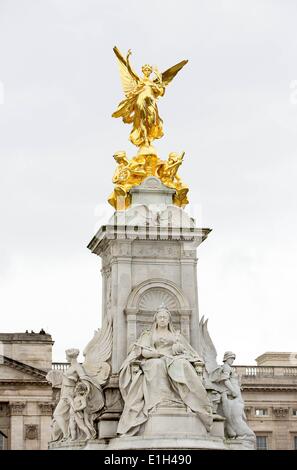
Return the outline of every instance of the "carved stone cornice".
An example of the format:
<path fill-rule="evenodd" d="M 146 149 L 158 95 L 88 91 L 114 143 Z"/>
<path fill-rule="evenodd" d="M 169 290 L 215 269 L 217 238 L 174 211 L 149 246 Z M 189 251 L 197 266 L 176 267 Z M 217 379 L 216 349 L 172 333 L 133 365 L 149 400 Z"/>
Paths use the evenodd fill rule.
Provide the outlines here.
<path fill-rule="evenodd" d="M 34 342 L 32 343 L 40 342 L 44 343 L 53 344 L 52 338 L 50 334 L 44 333 L 27 332 L 25 333 L 0 333 L 0 341 L 6 343 L 19 343 Z"/>
<path fill-rule="evenodd" d="M 297 391 L 297 384 L 278 385 L 272 384 L 258 385 L 256 384 L 252 385 L 242 384 L 242 391 L 245 392 L 251 392 L 268 391 L 272 392 L 287 391 Z"/>
<path fill-rule="evenodd" d="M 52 416 L 53 406 L 54 405 L 50 402 L 39 402 L 38 405 L 40 409 L 41 413 L 41 415 Z"/>
<path fill-rule="evenodd" d="M 19 401 L 17 402 L 11 402 L 9 403 L 10 411 L 10 415 L 12 416 L 23 415 L 25 406 L 26 406 L 26 402 L 23 402 Z"/>
<path fill-rule="evenodd" d="M 41 387 L 47 387 L 51 388 L 51 386 L 47 381 L 43 381 L 31 379 L 4 379 L 0 379 L 0 389 L 9 386 L 16 388 L 18 388 L 21 386 L 34 386 L 36 389 L 36 386 Z"/>
<path fill-rule="evenodd" d="M 113 223 L 102 226 L 87 246 L 92 252 L 100 256 L 103 254 L 109 241 L 118 240 L 158 240 L 162 241 L 167 240 L 174 240 L 188 242 L 192 242 L 193 250 L 205 240 L 212 229 L 206 228 L 184 227 L 169 227 L 157 226 L 153 227 L 146 225 L 121 225 Z"/>

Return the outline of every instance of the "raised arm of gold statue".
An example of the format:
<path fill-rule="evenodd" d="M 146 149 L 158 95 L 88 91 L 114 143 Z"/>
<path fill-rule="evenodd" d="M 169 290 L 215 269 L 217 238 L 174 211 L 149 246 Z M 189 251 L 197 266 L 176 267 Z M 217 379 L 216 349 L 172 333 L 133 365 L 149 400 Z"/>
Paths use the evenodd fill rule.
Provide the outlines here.
<path fill-rule="evenodd" d="M 125 95 L 125 99 L 121 101 L 117 109 L 112 115 L 114 117 L 121 117 L 124 123 L 134 124 L 130 136 L 130 141 L 140 149 L 139 154 L 143 152 L 147 154 L 153 140 L 163 137 L 163 122 L 158 112 L 157 101 L 159 97 L 164 95 L 166 87 L 188 61 L 184 60 L 166 70 L 165 72 L 161 73 L 147 64 L 142 67 L 143 76 L 139 77 L 133 70 L 130 64 L 129 58 L 131 54 L 130 49 L 125 59 L 116 46 L 114 52 L 118 60 L 120 71 L 120 77 Z M 153 72 L 155 77 L 151 78 Z"/>

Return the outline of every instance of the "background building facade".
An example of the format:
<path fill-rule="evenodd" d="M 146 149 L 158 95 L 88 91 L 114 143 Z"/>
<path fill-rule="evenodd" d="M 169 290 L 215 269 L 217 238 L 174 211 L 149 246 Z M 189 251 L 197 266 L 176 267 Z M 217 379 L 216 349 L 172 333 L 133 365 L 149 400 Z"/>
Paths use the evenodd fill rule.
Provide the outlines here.
<path fill-rule="evenodd" d="M 0 449 L 27 450 L 36 450 L 47 449 L 50 433 L 50 427 L 52 415 L 52 387 L 46 380 L 46 372 L 52 368 L 52 348 L 53 342 L 51 337 L 42 330 L 40 333 L 28 332 L 24 333 L 0 334 L 0 343 L 1 347 L 0 356 Z"/>
<path fill-rule="evenodd" d="M 241 377 L 246 414 L 250 426 L 256 434 L 257 438 L 257 445 L 258 449 L 284 450 L 297 450 L 297 368 L 296 353 L 274 352 L 268 352 L 256 358 L 257 366 L 238 366 L 237 370 Z"/>

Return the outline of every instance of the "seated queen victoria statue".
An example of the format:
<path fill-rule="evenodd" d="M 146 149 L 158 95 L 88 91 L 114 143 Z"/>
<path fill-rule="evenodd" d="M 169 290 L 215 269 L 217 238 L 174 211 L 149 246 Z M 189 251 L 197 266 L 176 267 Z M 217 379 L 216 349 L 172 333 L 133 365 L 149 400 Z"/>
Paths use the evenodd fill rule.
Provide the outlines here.
<path fill-rule="evenodd" d="M 148 330 L 144 331 L 133 345 L 131 350 L 121 367 L 119 379 L 119 386 L 124 402 L 124 409 L 120 419 L 117 432 L 123 436 L 131 436 L 139 434 L 141 425 L 147 421 L 150 413 L 160 405 L 183 407 L 196 414 L 208 432 L 212 423 L 212 415 L 211 406 L 205 389 L 195 367 L 201 364 L 201 360 L 197 353 L 180 333 L 174 328 L 169 310 L 162 304 L 154 316 L 152 327 Z"/>

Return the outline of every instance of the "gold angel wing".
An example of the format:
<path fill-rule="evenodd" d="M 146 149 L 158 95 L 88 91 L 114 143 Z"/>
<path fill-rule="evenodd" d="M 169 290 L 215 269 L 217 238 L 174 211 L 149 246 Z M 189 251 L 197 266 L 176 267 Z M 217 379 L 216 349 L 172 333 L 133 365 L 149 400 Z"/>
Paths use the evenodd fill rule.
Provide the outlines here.
<path fill-rule="evenodd" d="M 167 86 L 173 79 L 176 75 L 188 62 L 188 60 L 184 60 L 171 67 L 161 74 L 162 76 L 162 81 L 165 86 Z"/>
<path fill-rule="evenodd" d="M 132 69 L 129 63 L 129 61 L 124 58 L 118 48 L 115 46 L 113 50 L 118 60 L 118 64 L 119 68 L 121 81 L 123 89 L 124 92 L 126 96 L 134 90 L 137 85 L 139 78 L 135 72 Z"/>

